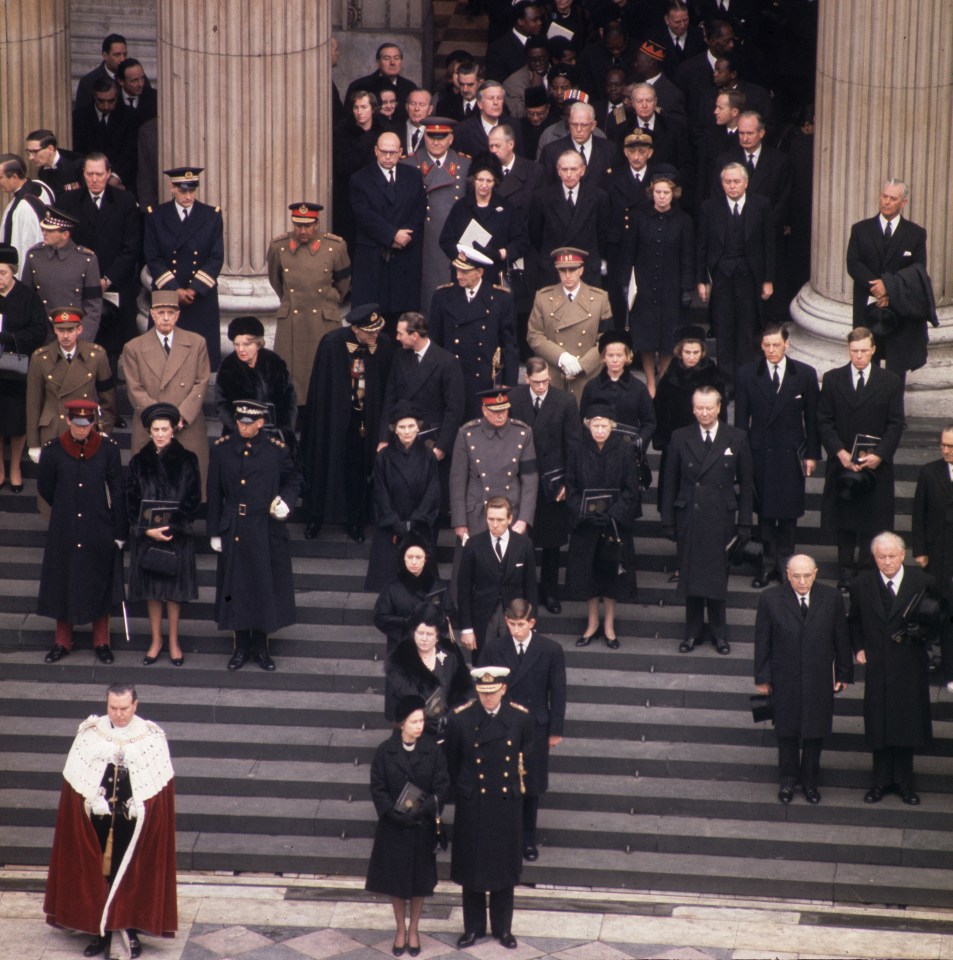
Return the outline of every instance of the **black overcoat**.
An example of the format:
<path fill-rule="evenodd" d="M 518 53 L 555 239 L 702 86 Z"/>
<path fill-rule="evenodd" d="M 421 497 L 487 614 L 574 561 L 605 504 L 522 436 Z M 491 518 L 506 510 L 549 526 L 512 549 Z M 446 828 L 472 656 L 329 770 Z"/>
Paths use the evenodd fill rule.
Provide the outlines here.
<path fill-rule="evenodd" d="M 722 400 L 720 418 L 724 423 L 727 419 L 727 405 L 725 401 L 725 384 L 715 360 L 704 356 L 695 367 L 688 367 L 679 358 L 675 358 L 659 381 L 654 402 L 656 414 L 656 427 L 653 437 L 653 445 L 656 449 L 665 450 L 669 444 L 675 430 L 695 423 L 692 398 L 695 390 L 702 386 L 713 386 L 718 390 Z"/>
<path fill-rule="evenodd" d="M 435 545 L 434 527 L 440 507 L 440 488 L 437 462 L 432 453 L 418 437 L 408 450 L 395 435 L 387 447 L 379 452 L 374 464 L 372 487 L 375 516 L 375 526 L 364 590 L 379 590 L 390 581 L 399 562 L 399 545 L 401 539 L 410 529 L 424 537 L 431 546 Z"/>
<path fill-rule="evenodd" d="M 402 744 L 400 731 L 395 731 L 392 736 L 378 746 L 371 766 L 370 791 L 378 818 L 365 887 L 369 891 L 403 899 L 432 895 L 437 881 L 435 850 L 435 812 L 446 799 L 450 786 L 446 761 L 440 747 L 426 735 L 420 738 L 412 751 L 405 750 Z M 394 805 L 408 781 L 437 799 L 428 801 L 423 812 L 416 819 L 395 814 Z"/>
<path fill-rule="evenodd" d="M 447 733 L 446 750 L 451 779 L 455 789 L 455 808 L 451 868 L 451 880 L 471 890 L 490 891 L 504 890 L 518 883 L 522 867 L 522 804 L 520 760 L 529 765 L 533 742 L 530 718 L 526 709 L 503 700 L 495 717 L 490 717 L 478 701 L 472 701 L 452 715 Z"/>
<path fill-rule="evenodd" d="M 533 750 L 526 764 L 525 788 L 527 796 L 537 797 L 548 791 L 549 736 L 563 736 L 566 706 L 566 672 L 564 651 L 556 641 L 534 632 L 520 662 L 513 639 L 508 633 L 490 641 L 482 654 L 481 665 L 505 666 L 511 670 L 507 680 L 507 699 L 526 708 L 529 712 L 533 735 Z"/>
<path fill-rule="evenodd" d="M 817 421 L 817 408 L 819 393 L 817 373 L 813 366 L 787 357 L 780 391 L 776 391 L 765 358 L 743 366 L 736 372 L 735 426 L 747 431 L 752 457 L 757 511 L 762 518 L 779 519 L 795 519 L 803 516 L 805 508 L 805 486 L 801 463 L 805 459 L 820 460 L 821 450 Z"/>
<path fill-rule="evenodd" d="M 865 372 L 866 384 L 860 397 L 854 388 L 850 364 L 828 371 L 824 376 L 818 406 L 818 423 L 820 438 L 828 456 L 823 494 L 821 519 L 824 529 L 846 529 L 868 535 L 893 528 L 895 503 L 893 458 L 901 438 L 904 420 L 903 388 L 900 379 L 890 371 L 870 365 Z M 837 497 L 837 478 L 845 471 L 836 458 L 840 449 L 850 451 L 858 433 L 882 437 L 874 451 L 884 461 L 875 471 L 876 485 L 867 496 L 847 502 Z"/>
<path fill-rule="evenodd" d="M 65 620 L 74 625 L 88 623 L 110 613 L 116 599 L 114 576 L 117 554 L 114 540 L 126 538 L 126 516 L 122 484 L 120 452 L 118 445 L 108 437 L 93 432 L 82 447 L 68 431 L 44 445 L 40 458 L 37 483 L 38 494 L 52 507 L 40 577 L 37 611 L 39 615 Z"/>
<path fill-rule="evenodd" d="M 914 557 L 929 556 L 926 572 L 935 578 L 937 584 L 948 600 L 953 599 L 953 482 L 950 477 L 949 465 L 942 459 L 925 464 L 920 468 L 914 498 L 912 522 L 911 553 Z"/>
<path fill-rule="evenodd" d="M 604 367 L 599 374 L 585 385 L 580 406 L 581 416 L 585 418 L 590 405 L 594 403 L 610 405 L 617 423 L 636 428 L 642 443 L 642 450 L 647 451 L 656 427 L 656 414 L 652 400 L 643 382 L 632 374 L 631 368 L 626 367 L 618 380 L 613 381 Z"/>
<path fill-rule="evenodd" d="M 197 456 L 174 439 L 159 453 L 151 440 L 131 459 L 125 480 L 126 509 L 131 525 L 130 548 L 130 567 L 127 600 L 156 600 L 186 602 L 197 598 L 198 593 L 192 525 L 202 500 L 201 479 Z M 175 501 L 180 505 L 170 519 L 170 531 L 174 539 L 167 543 L 149 538 L 137 525 L 143 500 Z M 142 555 L 151 545 L 175 552 L 179 569 L 174 577 L 162 577 L 141 568 Z"/>
<path fill-rule="evenodd" d="M 675 431 L 670 444 L 662 494 L 661 525 L 676 529 L 680 595 L 723 600 L 727 597 L 727 573 L 725 547 L 735 534 L 737 525 L 751 527 L 753 496 L 752 460 L 746 433 L 726 424 L 720 424 L 710 450 L 706 450 L 698 422 Z"/>
<path fill-rule="evenodd" d="M 12 288 L 6 296 L 0 294 L 0 314 L 3 318 L 0 340 L 4 351 L 16 353 L 28 357 L 45 342 L 49 322 L 41 300 L 34 290 L 16 279 Z M 0 382 L 0 435 L 14 437 L 26 434 L 26 379 L 2 378 Z"/>
<path fill-rule="evenodd" d="M 218 628 L 222 630 L 262 630 L 269 634 L 296 621 L 294 588 L 287 526 L 269 515 L 269 507 L 278 495 L 292 509 L 301 487 L 301 476 L 286 445 L 262 432 L 250 440 L 243 440 L 239 433 L 219 439 L 211 449 L 207 488 L 207 529 L 210 537 L 221 537 L 223 550 L 218 559 L 215 611 Z"/>
<path fill-rule="evenodd" d="M 351 327 L 343 327 L 325 335 L 319 343 L 311 376 L 301 437 L 301 455 L 305 484 L 303 503 L 314 522 L 345 523 L 346 511 L 344 451 L 347 440 L 352 404 L 351 357 L 359 342 Z M 375 457 L 386 385 L 395 349 L 394 341 L 382 331 L 377 338 L 376 350 L 365 357 L 364 440 L 366 475 L 370 478 Z"/>
<path fill-rule="evenodd" d="M 815 582 L 810 592 L 807 618 L 802 615 L 799 597 L 788 582 L 761 593 L 755 622 L 754 679 L 756 684 L 771 684 L 774 704 L 774 726 L 779 737 L 822 738 L 831 732 L 834 706 L 833 682 L 851 683 L 853 678 L 853 664 L 844 604 L 839 591 L 832 587 Z"/>
<path fill-rule="evenodd" d="M 449 598 L 448 584 L 426 569 L 416 578 L 406 568 L 399 571 L 381 591 L 375 603 L 373 614 L 374 625 L 386 638 L 386 656 L 390 655 L 407 634 L 407 620 L 420 605 L 424 604 L 435 594 L 439 594 L 439 606 L 448 617 L 452 618 L 455 614 L 455 609 Z"/>
<path fill-rule="evenodd" d="M 744 236 L 744 258 L 755 283 L 759 286 L 766 282 L 773 282 L 776 274 L 776 233 L 770 202 L 757 194 L 747 192 L 742 213 Z M 696 237 L 696 279 L 698 283 L 711 283 L 725 254 L 730 212 L 729 201 L 723 193 L 709 198 L 702 204 Z"/>
<path fill-rule="evenodd" d="M 920 640 L 905 639 L 898 644 L 892 636 L 903 628 L 902 611 L 913 596 L 921 589 L 933 590 L 933 577 L 907 565 L 889 616 L 886 612 L 881 590 L 882 579 L 879 570 L 865 570 L 851 581 L 849 619 L 850 637 L 854 652 L 864 650 L 866 657 L 864 699 L 865 740 L 871 750 L 889 747 L 923 748 L 932 738 L 927 644 Z"/>
<path fill-rule="evenodd" d="M 566 500 L 574 526 L 570 538 L 566 564 L 566 596 L 577 601 L 601 596 L 626 601 L 634 600 L 636 593 L 636 559 L 633 537 L 633 524 L 641 515 L 641 502 L 633 448 L 617 434 L 610 434 L 601 451 L 587 430 L 582 443 L 571 450 L 566 478 Z M 622 544 L 620 560 L 624 573 L 606 578 L 594 569 L 595 557 L 602 532 L 612 529 L 611 524 L 581 519 L 583 495 L 587 489 L 611 489 L 619 492 L 606 512 L 615 522 Z"/>
<path fill-rule="evenodd" d="M 285 360 L 273 351 L 263 348 L 258 352 L 254 368 L 243 361 L 234 352 L 223 359 L 216 381 L 216 408 L 222 424 L 222 434 L 227 435 L 236 431 L 232 403 L 237 400 L 251 400 L 274 405 L 274 424 L 266 423 L 265 430 L 283 440 L 294 453 L 296 442 L 294 432 L 298 403 L 292 378 Z"/>
<path fill-rule="evenodd" d="M 445 703 L 443 713 L 427 711 L 425 732 L 432 736 L 443 735 L 449 712 L 469 699 L 473 693 L 472 678 L 460 648 L 448 640 L 440 638 L 437 645 L 437 663 L 434 671 L 429 670 L 421 659 L 412 635 L 405 637 L 388 658 L 386 664 L 385 718 L 394 721 L 393 709 L 402 697 L 418 695 L 426 702 L 438 689 L 442 690 Z"/>

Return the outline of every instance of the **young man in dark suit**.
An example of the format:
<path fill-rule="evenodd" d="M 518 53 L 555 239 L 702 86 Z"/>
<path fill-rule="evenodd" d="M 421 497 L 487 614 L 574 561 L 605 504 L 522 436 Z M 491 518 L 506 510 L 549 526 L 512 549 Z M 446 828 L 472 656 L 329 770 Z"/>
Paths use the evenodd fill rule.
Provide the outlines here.
<path fill-rule="evenodd" d="M 503 635 L 489 642 L 482 653 L 482 664 L 508 667 L 507 699 L 529 710 L 533 733 L 533 748 L 526 766 L 525 791 L 523 798 L 523 858 L 531 862 L 538 860 L 537 822 L 540 797 L 548 790 L 548 769 L 549 751 L 561 742 L 566 712 L 566 672 L 564 651 L 556 641 L 537 633 L 534 607 L 526 599 L 518 598 L 509 603 L 504 611 L 506 630 Z"/>
<path fill-rule="evenodd" d="M 120 97 L 120 88 L 116 80 L 100 79 L 93 84 L 93 101 L 88 107 L 75 109 L 73 117 L 73 149 L 83 156 L 97 151 L 105 153 L 109 158 L 114 176 L 128 189 L 135 189 L 138 160 L 138 125 L 133 112 L 122 105 Z"/>

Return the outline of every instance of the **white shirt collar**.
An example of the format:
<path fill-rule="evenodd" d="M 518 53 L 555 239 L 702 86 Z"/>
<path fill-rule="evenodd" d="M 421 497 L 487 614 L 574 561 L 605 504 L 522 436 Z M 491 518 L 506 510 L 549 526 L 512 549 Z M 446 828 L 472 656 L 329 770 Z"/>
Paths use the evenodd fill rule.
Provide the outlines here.
<path fill-rule="evenodd" d="M 505 555 L 508 545 L 510 532 L 508 527 L 500 538 L 501 547 Z M 496 542 L 496 538 L 491 534 L 492 545 L 495 553 Z"/>
<path fill-rule="evenodd" d="M 528 648 L 533 637 L 532 631 L 523 641 L 519 641 L 513 636 L 514 647 L 518 653 L 520 644 L 521 644 L 523 649 L 524 654 Z"/>
<path fill-rule="evenodd" d="M 888 222 L 881 213 L 878 217 L 882 231 L 886 229 L 887 223 L 889 222 L 891 226 L 892 232 L 895 232 L 902 216 L 898 214 Z"/>
<path fill-rule="evenodd" d="M 744 209 L 746 198 L 746 194 L 744 194 L 737 200 L 732 200 L 726 196 L 726 200 L 729 206 L 729 211 L 733 214 L 735 204 L 737 204 L 739 209 L 739 213 L 742 213 Z"/>
<path fill-rule="evenodd" d="M 717 58 L 713 56 L 709 49 L 706 53 L 707 59 L 713 72 Z"/>
<path fill-rule="evenodd" d="M 482 276 L 473 289 L 467 292 L 468 299 L 475 298 L 479 291 L 482 284 Z"/>
<path fill-rule="evenodd" d="M 810 591 L 804 595 L 798 594 L 795 590 L 795 596 L 799 606 L 802 600 L 806 601 L 808 607 L 810 607 L 811 600 L 810 599 Z"/>
<path fill-rule="evenodd" d="M 893 584 L 894 588 L 894 594 L 898 593 L 904 576 L 904 567 L 901 565 L 896 574 L 890 578 L 886 577 L 882 572 L 878 571 L 883 585 L 886 586 L 889 579 Z"/>
<path fill-rule="evenodd" d="M 506 172 L 507 174 L 511 172 L 515 164 L 515 160 L 516 156 L 514 155 L 510 162 L 506 165 L 502 165 L 502 170 Z"/>
<path fill-rule="evenodd" d="M 564 287 L 562 287 L 563 296 L 568 300 L 571 296 L 573 303 L 581 290 L 578 285 L 574 290 L 568 290 Z"/>
<path fill-rule="evenodd" d="M 863 369 L 863 371 L 858 370 L 852 363 L 850 365 L 852 380 L 855 389 L 860 375 L 863 372 L 865 385 L 869 383 L 872 365 L 869 365 Z"/>
<path fill-rule="evenodd" d="M 530 396 L 532 405 L 535 407 L 538 398 L 541 405 L 545 402 L 547 395 L 548 397 L 549 388 L 547 388 L 546 392 L 540 395 L 536 394 L 531 389 Z M 951 469 L 953 469 L 953 465 L 951 465 Z"/>
<path fill-rule="evenodd" d="M 755 150 L 751 151 L 744 150 L 746 159 L 748 158 L 749 152 L 756 162 L 759 161 L 762 148 L 763 144 L 759 144 L 759 145 Z"/>
<path fill-rule="evenodd" d="M 485 118 L 481 112 L 480 117 L 481 123 L 486 134 L 489 135 L 490 131 L 496 127 L 497 123 L 488 124 Z"/>
<path fill-rule="evenodd" d="M 780 378 L 783 382 L 786 370 L 786 355 L 777 364 L 777 370 Z M 769 377 L 773 377 L 775 363 L 767 362 Z"/>
<path fill-rule="evenodd" d="M 170 349 L 173 343 L 174 334 L 174 330 L 167 334 L 161 334 L 156 327 L 153 328 L 160 343 L 164 348 L 164 342 L 166 338 L 168 338 Z"/>
<path fill-rule="evenodd" d="M 717 418 L 713 426 L 706 431 L 710 433 L 713 442 L 716 440 L 720 422 Z M 706 428 L 703 428 L 699 423 L 698 425 L 702 441 L 705 441 Z"/>
<path fill-rule="evenodd" d="M 422 360 L 430 346 L 432 341 L 428 338 L 426 342 L 422 348 L 418 351 L 414 351 L 418 359 L 418 361 Z"/>
<path fill-rule="evenodd" d="M 191 215 L 192 207 L 188 208 L 183 207 L 176 201 L 174 201 L 178 216 L 181 221 L 182 218 L 187 208 L 189 211 L 189 215 Z"/>
<path fill-rule="evenodd" d="M 630 165 L 629 170 L 632 178 L 636 180 L 641 183 L 646 183 L 647 166 L 640 171 L 635 171 Z"/>
<path fill-rule="evenodd" d="M 523 35 L 514 27 L 512 32 L 524 47 L 529 38 Z"/>
<path fill-rule="evenodd" d="M 647 79 L 641 82 L 649 83 L 648 84 L 654 87 L 655 84 L 662 75 L 661 71 L 653 77 Z"/>
<path fill-rule="evenodd" d="M 389 170 L 383 167 L 378 163 L 379 170 L 380 170 L 385 180 L 389 182 L 390 180 L 390 176 L 394 171 L 394 167 Z M 396 182 L 396 173 L 394 173 L 394 178 Z"/>

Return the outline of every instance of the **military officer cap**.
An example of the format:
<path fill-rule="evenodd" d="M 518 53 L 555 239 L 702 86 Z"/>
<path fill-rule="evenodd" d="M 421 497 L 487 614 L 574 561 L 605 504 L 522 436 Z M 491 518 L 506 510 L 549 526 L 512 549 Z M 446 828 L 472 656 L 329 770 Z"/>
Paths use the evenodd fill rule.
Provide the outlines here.
<path fill-rule="evenodd" d="M 526 108 L 536 108 L 541 107 L 549 103 L 549 95 L 547 89 L 542 86 L 527 87 L 524 96 L 524 103 Z"/>
<path fill-rule="evenodd" d="M 94 423 L 98 410 L 98 404 L 89 400 L 75 399 L 65 402 L 65 406 L 67 418 L 78 426 L 89 426 Z"/>
<path fill-rule="evenodd" d="M 399 699 L 395 709 L 395 718 L 398 724 L 402 723 L 413 713 L 418 710 L 424 711 L 426 706 L 424 699 L 418 695 L 408 695 Z"/>
<path fill-rule="evenodd" d="M 383 329 L 385 322 L 384 318 L 378 312 L 379 306 L 376 302 L 353 307 L 347 319 L 350 325 L 361 329 L 367 333 L 376 333 Z"/>
<path fill-rule="evenodd" d="M 44 216 L 40 223 L 41 230 L 72 230 L 80 223 L 77 219 L 57 208 L 53 206 L 46 207 Z"/>
<path fill-rule="evenodd" d="M 587 407 L 583 414 L 584 420 L 588 422 L 598 418 L 605 419 L 615 423 L 616 415 L 612 407 L 605 403 L 599 402 L 593 402 Z"/>
<path fill-rule="evenodd" d="M 180 305 L 178 299 L 178 293 L 174 290 L 156 290 L 152 292 L 151 302 L 152 308 L 167 307 L 180 310 Z"/>
<path fill-rule="evenodd" d="M 237 422 L 246 423 L 253 423 L 258 420 L 268 418 L 268 409 L 265 404 L 254 400 L 237 400 L 232 403 L 234 415 Z"/>
<path fill-rule="evenodd" d="M 456 121 L 452 119 L 444 117 L 430 116 L 423 121 L 421 126 L 423 126 L 425 135 L 437 139 L 441 139 L 452 133 L 456 125 Z"/>
<path fill-rule="evenodd" d="M 480 693 L 494 693 L 502 689 L 510 673 L 510 668 L 496 666 L 483 666 L 470 669 L 476 691 Z"/>
<path fill-rule="evenodd" d="M 632 349 L 631 339 L 627 331 L 623 330 L 609 329 L 600 335 L 598 342 L 598 348 L 601 355 L 611 343 L 620 343 Z"/>
<path fill-rule="evenodd" d="M 237 316 L 229 322 L 227 330 L 228 339 L 233 342 L 237 336 L 244 335 L 260 338 L 264 337 L 265 332 L 263 324 L 256 316 Z"/>
<path fill-rule="evenodd" d="M 481 402 L 484 409 L 494 412 L 501 412 L 509 409 L 511 405 L 508 395 L 509 387 L 501 386 L 476 392 L 477 397 L 481 398 Z"/>
<path fill-rule="evenodd" d="M 19 254 L 15 247 L 8 245 L 0 245 L 0 264 L 5 264 L 13 266 L 17 266 L 19 262 Z"/>
<path fill-rule="evenodd" d="M 49 317 L 55 328 L 65 328 L 78 325 L 83 321 L 85 313 L 81 308 L 73 306 L 66 306 L 64 307 L 56 307 L 49 312 Z"/>
<path fill-rule="evenodd" d="M 169 420 L 173 427 L 178 424 L 181 419 L 181 414 L 178 408 L 174 404 L 166 402 L 157 402 L 146 407 L 140 415 L 140 419 L 144 427 L 148 429 L 155 420 L 161 419 L 165 419 Z"/>
<path fill-rule="evenodd" d="M 165 170 L 164 173 L 170 180 L 172 184 L 181 188 L 193 190 L 199 186 L 199 177 L 205 168 L 197 167 L 184 166 Z"/>
<path fill-rule="evenodd" d="M 552 250 L 550 255 L 553 257 L 554 264 L 557 269 L 561 267 L 575 267 L 584 265 L 586 256 L 588 256 L 588 251 L 577 248 L 569 247 L 561 247 Z"/>
<path fill-rule="evenodd" d="M 482 269 L 488 266 L 492 266 L 493 262 L 490 258 L 476 250 L 473 246 L 457 244 L 457 256 L 452 262 L 452 266 L 463 270 Z"/>
<path fill-rule="evenodd" d="M 319 220 L 319 213 L 324 209 L 322 205 L 305 201 L 289 204 L 289 209 L 291 212 L 291 219 L 293 223 L 306 224 L 310 224 Z"/>
<path fill-rule="evenodd" d="M 647 147 L 649 148 L 653 147 L 653 139 L 651 135 L 641 128 L 628 134 L 624 139 L 624 148 Z"/>

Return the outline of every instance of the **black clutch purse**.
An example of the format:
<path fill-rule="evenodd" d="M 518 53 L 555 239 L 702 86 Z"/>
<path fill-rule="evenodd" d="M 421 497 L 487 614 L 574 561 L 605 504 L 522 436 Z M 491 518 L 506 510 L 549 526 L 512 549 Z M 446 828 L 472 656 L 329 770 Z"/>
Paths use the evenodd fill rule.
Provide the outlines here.
<path fill-rule="evenodd" d="M 610 526 L 602 530 L 597 543 L 593 563 L 594 571 L 601 576 L 609 578 L 615 577 L 625 572 L 621 562 L 622 542 L 614 519 Z"/>
<path fill-rule="evenodd" d="M 177 574 L 179 567 L 179 562 L 174 550 L 157 546 L 149 546 L 142 555 L 140 565 L 142 569 L 156 576 L 170 578 Z"/>
<path fill-rule="evenodd" d="M 408 780 L 394 804 L 394 810 L 400 813 L 415 817 L 419 816 L 423 810 L 424 799 L 427 796 L 423 790 Z"/>

